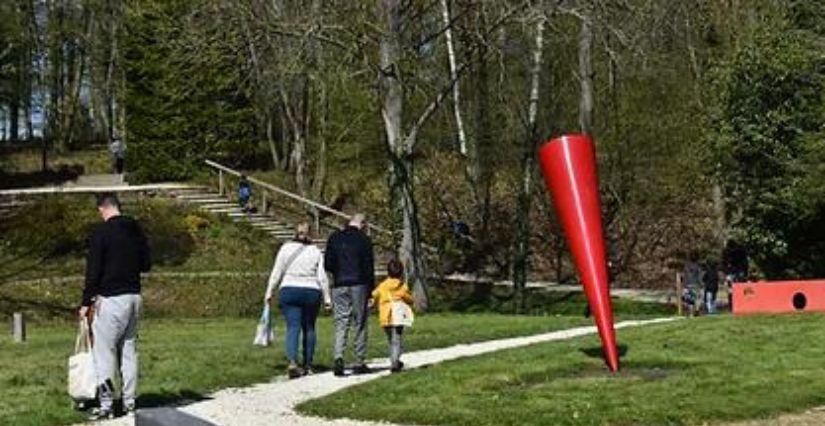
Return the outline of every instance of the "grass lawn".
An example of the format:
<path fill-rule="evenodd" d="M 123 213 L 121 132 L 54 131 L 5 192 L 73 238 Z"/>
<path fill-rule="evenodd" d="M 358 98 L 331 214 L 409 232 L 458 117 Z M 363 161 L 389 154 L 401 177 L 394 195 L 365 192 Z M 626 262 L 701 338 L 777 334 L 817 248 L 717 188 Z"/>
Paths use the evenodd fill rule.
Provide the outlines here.
<path fill-rule="evenodd" d="M 144 407 L 161 405 L 187 399 L 197 399 L 216 389 L 266 381 L 284 372 L 285 364 L 281 342 L 269 348 L 255 348 L 251 344 L 256 318 L 207 319 L 147 319 L 142 323 L 140 348 L 141 376 L 139 405 Z M 75 330 L 72 323 L 30 324 L 28 343 L 14 345 L 7 334 L 0 335 L 0 425 L 52 425 L 69 424 L 82 420 L 81 414 L 73 411 L 66 390 L 66 360 L 71 351 Z M 485 314 L 449 315 L 434 314 L 419 317 L 414 331 L 409 334 L 406 345 L 411 350 L 551 331 L 589 323 L 587 319 L 579 317 L 519 317 Z M 316 365 L 328 368 L 331 364 L 331 344 L 332 330 L 330 317 L 319 319 L 319 345 L 316 351 Z M 386 356 L 386 342 L 374 318 L 370 324 L 370 357 Z M 278 323 L 278 338 L 282 338 L 283 324 Z"/>
<path fill-rule="evenodd" d="M 300 406 L 302 412 L 329 417 L 344 417 L 418 424 L 449 425 L 690 425 L 769 416 L 825 404 L 825 369 L 822 365 L 825 352 L 825 315 L 804 315 L 745 317 L 718 316 L 619 331 L 620 342 L 628 350 L 622 360 L 623 371 L 616 375 L 607 373 L 599 356 L 599 344 L 596 336 L 537 345 L 469 359 L 459 360 L 370 382 Z"/>

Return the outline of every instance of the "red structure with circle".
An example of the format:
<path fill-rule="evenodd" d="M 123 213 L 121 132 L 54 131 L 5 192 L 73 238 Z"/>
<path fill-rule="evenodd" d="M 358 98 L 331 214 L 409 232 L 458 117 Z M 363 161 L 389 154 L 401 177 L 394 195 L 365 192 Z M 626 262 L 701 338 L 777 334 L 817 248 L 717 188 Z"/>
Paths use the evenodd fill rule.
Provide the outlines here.
<path fill-rule="evenodd" d="M 619 363 L 615 334 L 612 305 L 610 296 L 601 217 L 601 210 L 594 143 L 588 135 L 575 134 L 562 136 L 551 140 L 543 145 L 538 153 L 546 184 L 552 196 L 554 207 L 564 230 L 588 300 L 601 339 L 605 360 L 611 371 L 618 371 Z"/>
<path fill-rule="evenodd" d="M 738 315 L 747 314 L 770 313 L 811 312 L 825 312 L 825 280 L 802 280 L 800 281 L 766 281 L 737 283 L 733 283 L 733 313 Z"/>

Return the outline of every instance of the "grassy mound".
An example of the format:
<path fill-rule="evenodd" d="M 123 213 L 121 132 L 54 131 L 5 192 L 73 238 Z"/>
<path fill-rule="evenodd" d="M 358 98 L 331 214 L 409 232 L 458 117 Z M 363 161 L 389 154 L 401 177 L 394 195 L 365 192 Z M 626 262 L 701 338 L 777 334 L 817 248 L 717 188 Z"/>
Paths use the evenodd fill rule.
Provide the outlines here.
<path fill-rule="evenodd" d="M 262 294 L 260 288 L 266 277 L 253 274 L 268 272 L 278 246 L 269 236 L 245 223 L 234 223 L 226 218 L 215 216 L 167 199 L 144 197 L 124 198 L 124 214 L 138 218 L 152 246 L 153 274 L 145 280 L 145 293 L 152 302 L 150 314 L 182 314 L 186 316 L 247 314 L 246 288 Z M 59 316 L 76 306 L 81 291 L 88 237 L 94 225 L 100 222 L 91 196 L 58 196 L 41 198 L 0 225 L 0 313 L 6 314 L 12 310 L 23 310 L 33 316 Z M 201 276 L 205 272 L 222 272 L 229 275 Z M 55 277 L 64 281 L 29 282 Z"/>

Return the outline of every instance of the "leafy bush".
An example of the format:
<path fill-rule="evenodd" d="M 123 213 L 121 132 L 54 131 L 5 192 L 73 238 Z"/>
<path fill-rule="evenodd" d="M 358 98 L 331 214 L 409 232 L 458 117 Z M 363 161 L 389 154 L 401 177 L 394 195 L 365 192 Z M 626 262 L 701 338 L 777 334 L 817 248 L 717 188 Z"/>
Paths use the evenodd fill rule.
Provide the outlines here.
<path fill-rule="evenodd" d="M 140 220 L 148 239 L 152 252 L 152 260 L 154 265 L 179 265 L 184 263 L 195 248 L 195 243 L 184 220 L 181 210 L 182 206 L 162 200 L 147 200 L 137 205 L 136 217 Z"/>
<path fill-rule="evenodd" d="M 95 221 L 99 220 L 91 197 L 76 198 L 62 197 L 48 197 L 39 200 L 32 205 L 20 210 L 17 214 L 0 223 L 0 234 L 11 252 L 20 255 L 27 255 L 38 258 L 50 258 L 69 255 L 80 255 L 88 248 L 87 240 Z"/>
<path fill-rule="evenodd" d="M 100 221 L 92 196 L 52 196 L 38 199 L 32 204 L 0 224 L 0 233 L 9 251 L 19 256 L 48 260 L 60 257 L 83 257 L 88 247 L 88 238 L 94 228 Z M 139 220 L 150 243 L 152 250 L 153 263 L 157 265 L 178 265 L 184 263 L 194 249 L 194 241 L 184 220 L 184 214 L 186 207 L 163 200 L 139 199 L 133 205 L 130 199 L 126 199 L 127 205 L 124 209 L 124 213 L 133 216 Z"/>
<path fill-rule="evenodd" d="M 768 278 L 809 277 L 825 274 L 825 193 L 820 189 L 825 173 L 822 164 L 825 135 L 821 126 L 825 118 L 825 61 L 820 53 L 825 45 L 825 39 L 811 31 L 772 25 L 760 29 L 752 39 L 742 45 L 728 64 L 722 68 L 717 82 L 718 94 L 711 138 L 717 149 L 717 159 L 726 202 L 727 218 L 731 227 L 733 239 L 744 244 L 756 265 Z M 794 16 L 793 22 L 800 22 L 801 16 Z"/>

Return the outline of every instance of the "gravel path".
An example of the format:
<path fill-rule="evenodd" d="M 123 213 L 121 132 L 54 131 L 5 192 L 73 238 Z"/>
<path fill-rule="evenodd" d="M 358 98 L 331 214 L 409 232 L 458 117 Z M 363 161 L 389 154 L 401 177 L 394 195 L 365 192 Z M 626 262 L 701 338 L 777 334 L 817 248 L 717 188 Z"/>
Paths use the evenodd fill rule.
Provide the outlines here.
<path fill-rule="evenodd" d="M 179 407 L 180 411 L 217 424 L 228 426 L 279 425 L 302 426 L 332 426 L 336 425 L 363 426 L 389 425 L 385 423 L 364 422 L 347 419 L 329 420 L 299 415 L 293 408 L 300 403 L 328 395 L 348 387 L 388 375 L 388 359 L 376 359 L 369 364 L 381 370 L 372 374 L 342 378 L 336 377 L 330 372 L 309 376 L 294 380 L 277 379 L 273 382 L 255 385 L 250 387 L 229 389 L 216 392 L 206 400 Z M 425 350 L 404 354 L 403 358 L 406 368 L 412 369 L 451 360 L 540 343 L 566 339 L 596 333 L 595 326 L 585 326 L 531 336 L 511 338 L 468 344 L 461 344 L 445 348 Z M 672 317 L 639 321 L 626 321 L 616 324 L 616 329 L 669 322 L 679 319 Z M 108 426 L 132 425 L 133 419 L 122 418 L 113 421 L 96 423 Z"/>

